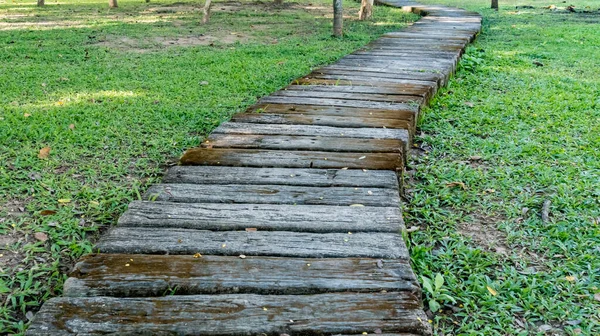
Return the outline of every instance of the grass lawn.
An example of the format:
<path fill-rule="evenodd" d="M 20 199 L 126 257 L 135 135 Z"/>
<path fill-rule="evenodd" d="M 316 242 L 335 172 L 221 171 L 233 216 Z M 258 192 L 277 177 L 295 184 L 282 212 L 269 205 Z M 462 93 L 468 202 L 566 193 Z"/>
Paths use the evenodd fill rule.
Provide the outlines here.
<path fill-rule="evenodd" d="M 202 137 L 224 120 L 316 66 L 332 62 L 387 31 L 396 30 L 417 17 L 396 9 L 376 7 L 374 21 L 364 23 L 355 21 L 359 3 L 346 1 L 346 37 L 340 40 L 331 37 L 331 0 L 292 1 L 276 8 L 271 2 L 215 2 L 211 24 L 200 25 L 202 1 L 119 0 L 119 9 L 108 9 L 107 0 L 47 0 L 47 7 L 37 8 L 32 1 L 0 0 L 0 333 L 20 333 L 26 328 L 27 321 L 45 299 L 60 294 L 65 273 L 79 256 L 92 251 L 93 242 L 100 232 L 115 222 L 130 201 L 138 197 L 148 185 L 159 180 L 165 167 L 178 159 L 183 150 L 198 144 Z"/>
<path fill-rule="evenodd" d="M 441 290 L 427 295 L 427 299 L 436 298 L 442 305 L 432 318 L 437 335 L 600 335 L 600 10 L 600 2 L 572 0 L 566 3 L 541 0 L 500 1 L 501 12 L 489 11 L 490 0 L 422 0 L 422 2 L 459 6 L 481 12 L 484 17 L 484 32 L 466 54 L 461 69 L 424 114 L 420 124 L 419 146 L 411 164 L 406 222 L 410 225 L 420 226 L 420 230 L 411 234 L 411 252 L 416 272 L 428 278 L 441 274 L 446 281 Z M 548 221 L 542 221 L 541 214 L 544 201 L 550 201 Z M 573 4 L 579 13 L 569 13 L 563 8 Z M 556 11 L 542 8 L 553 4 L 559 7 Z M 457 300 L 454 305 L 444 293 Z M 514 6 L 534 6 L 518 9 Z"/>

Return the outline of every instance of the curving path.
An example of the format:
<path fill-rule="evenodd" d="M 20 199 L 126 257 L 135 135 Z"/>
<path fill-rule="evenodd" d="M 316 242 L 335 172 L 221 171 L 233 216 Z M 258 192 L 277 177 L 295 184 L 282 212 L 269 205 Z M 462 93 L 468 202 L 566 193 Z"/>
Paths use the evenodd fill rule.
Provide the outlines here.
<path fill-rule="evenodd" d="M 79 262 L 65 284 L 63 297 L 48 300 L 35 317 L 26 335 L 293 335 L 308 334 L 339 335 L 380 334 L 412 336 L 432 334 L 421 301 L 421 291 L 410 265 L 409 254 L 401 234 L 404 229 L 400 207 L 399 189 L 405 160 L 421 107 L 448 81 L 466 45 L 480 32 L 480 18 L 478 14 L 440 6 L 423 6 L 407 1 L 379 0 L 389 6 L 402 6 L 425 16 L 403 31 L 387 34 L 358 51 L 293 82 L 217 128 L 201 147 L 188 150 L 181 159 L 181 166 L 171 168 L 162 184 L 151 187 L 143 201 L 132 202 L 119 224 L 98 242 L 99 253 L 86 257 Z"/>

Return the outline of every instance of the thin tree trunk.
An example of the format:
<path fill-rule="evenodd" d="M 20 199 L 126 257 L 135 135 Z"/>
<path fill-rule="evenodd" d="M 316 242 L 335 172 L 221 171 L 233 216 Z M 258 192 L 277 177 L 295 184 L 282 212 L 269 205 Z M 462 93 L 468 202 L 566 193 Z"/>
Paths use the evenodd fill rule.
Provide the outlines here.
<path fill-rule="evenodd" d="M 500 9 L 499 8 L 498 0 L 491 0 L 491 8 L 496 10 Z"/>
<path fill-rule="evenodd" d="M 342 0 L 333 0 L 333 10 L 334 14 L 333 23 L 333 35 L 336 37 L 342 37 L 343 35 L 343 17 Z"/>
<path fill-rule="evenodd" d="M 203 9 L 203 14 L 202 23 L 205 24 L 209 22 L 210 18 L 210 12 L 212 0 L 205 0 L 205 5 Z"/>
<path fill-rule="evenodd" d="M 359 10 L 359 20 L 367 20 L 371 18 L 372 17 L 374 0 L 361 0 L 361 6 Z"/>
<path fill-rule="evenodd" d="M 45 0 L 37 0 L 37 6 L 40 6 L 41 7 L 45 5 Z"/>
<path fill-rule="evenodd" d="M 112 8 L 116 8 L 118 7 L 117 0 L 109 0 L 109 7 Z"/>

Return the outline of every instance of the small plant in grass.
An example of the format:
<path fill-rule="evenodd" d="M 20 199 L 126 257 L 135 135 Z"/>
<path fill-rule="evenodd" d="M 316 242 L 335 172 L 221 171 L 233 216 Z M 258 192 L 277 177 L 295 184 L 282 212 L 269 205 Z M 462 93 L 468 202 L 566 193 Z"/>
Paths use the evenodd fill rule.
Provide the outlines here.
<path fill-rule="evenodd" d="M 443 287 L 445 281 L 443 276 L 438 272 L 433 280 L 425 276 L 421 276 L 422 280 L 423 287 L 427 291 L 429 309 L 433 312 L 440 310 L 442 304 L 447 303 L 451 303 L 456 304 L 456 300 L 451 296 L 447 294 L 449 291 Z"/>

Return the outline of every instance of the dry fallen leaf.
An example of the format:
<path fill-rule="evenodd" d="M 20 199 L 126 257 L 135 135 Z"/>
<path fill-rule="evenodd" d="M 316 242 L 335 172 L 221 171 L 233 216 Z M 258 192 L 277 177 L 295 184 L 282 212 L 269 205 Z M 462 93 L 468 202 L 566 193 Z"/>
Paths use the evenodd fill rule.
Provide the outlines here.
<path fill-rule="evenodd" d="M 246 255 L 242 255 L 244 254 L 240 255 L 239 254 L 239 258 L 244 259 L 246 258 Z"/>
<path fill-rule="evenodd" d="M 61 204 L 67 204 L 71 202 L 71 199 L 58 199 L 58 202 Z"/>
<path fill-rule="evenodd" d="M 600 301 L 600 291 L 598 294 L 597 292 L 594 296 L 594 298 L 596 301 Z"/>
<path fill-rule="evenodd" d="M 474 107 L 474 104 L 472 102 L 466 101 L 468 102 L 463 103 L 469 107 L 472 107 L 470 108 Z"/>
<path fill-rule="evenodd" d="M 42 242 L 44 242 L 48 240 L 48 235 L 42 232 L 37 232 L 34 234 L 34 238 L 39 241 Z"/>
<path fill-rule="evenodd" d="M 56 211 L 50 210 L 42 210 L 41 212 L 40 210 L 40 215 L 43 216 L 47 216 L 56 214 Z"/>
<path fill-rule="evenodd" d="M 498 294 L 496 290 L 495 290 L 489 286 L 486 286 L 487 289 L 492 296 L 496 296 Z"/>
<path fill-rule="evenodd" d="M 362 204 L 351 204 L 350 207 L 364 207 L 364 205 Z"/>
<path fill-rule="evenodd" d="M 74 130 L 75 129 L 75 125 L 74 124 L 70 124 L 69 127 L 70 130 Z"/>
<path fill-rule="evenodd" d="M 30 117 L 32 115 L 28 113 L 24 113 L 23 117 L 24 116 L 26 118 Z"/>
<path fill-rule="evenodd" d="M 51 149 L 50 147 L 44 147 L 39 151 L 38 158 L 43 159 L 47 159 L 50 153 Z"/>
<path fill-rule="evenodd" d="M 573 276 L 566 276 L 565 279 L 570 282 L 573 282 L 577 279 Z"/>
<path fill-rule="evenodd" d="M 246 228 L 245 231 L 249 232 L 253 232 L 257 231 L 257 228 Z"/>
<path fill-rule="evenodd" d="M 446 187 L 457 187 L 457 186 L 463 189 L 464 190 L 466 190 L 466 185 L 462 182 L 451 182 L 446 184 Z"/>

